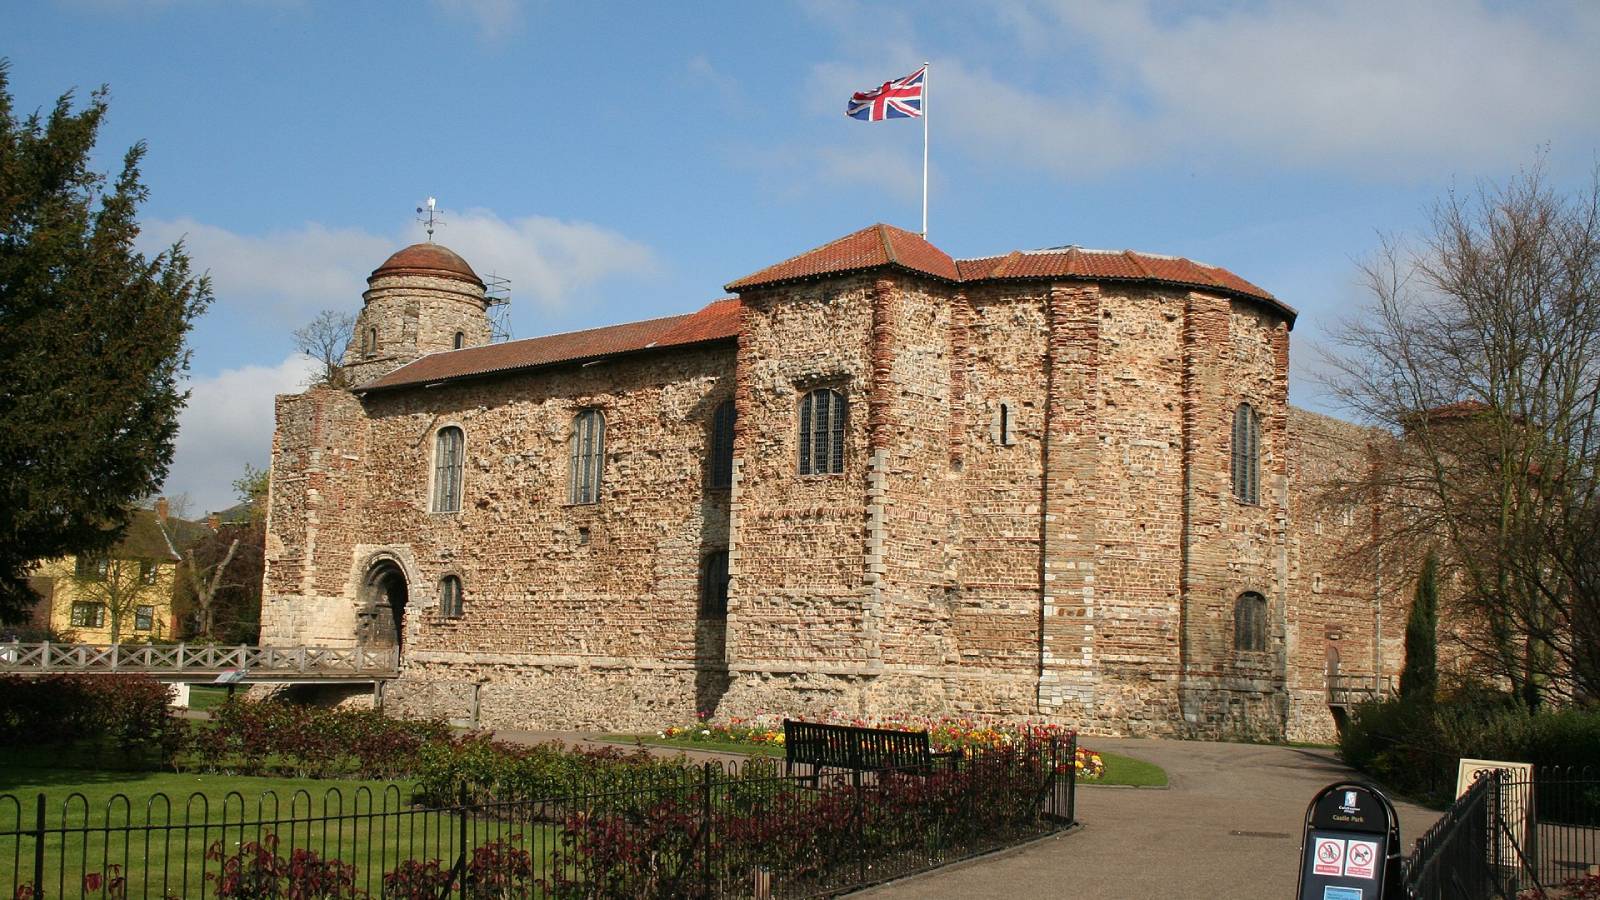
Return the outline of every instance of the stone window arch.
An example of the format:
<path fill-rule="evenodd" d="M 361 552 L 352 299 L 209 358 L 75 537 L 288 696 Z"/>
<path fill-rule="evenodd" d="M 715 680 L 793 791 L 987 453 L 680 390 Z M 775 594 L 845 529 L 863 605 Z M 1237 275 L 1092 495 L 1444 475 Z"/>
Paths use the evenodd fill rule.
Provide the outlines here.
<path fill-rule="evenodd" d="M 462 616 L 464 605 L 461 579 L 457 575 L 447 574 L 439 581 L 439 610 L 441 615 L 445 617 L 454 618 Z"/>
<path fill-rule="evenodd" d="M 1234 647 L 1236 652 L 1259 652 L 1267 650 L 1267 622 L 1268 604 L 1264 595 L 1254 591 L 1241 593 L 1236 600 L 1234 614 Z"/>
<path fill-rule="evenodd" d="M 1236 409 L 1232 433 L 1232 484 L 1234 497 L 1244 503 L 1259 504 L 1260 434 L 1260 415 L 1250 403 L 1242 402 Z"/>
<path fill-rule="evenodd" d="M 378 340 L 377 335 L 377 327 L 371 326 L 364 331 L 363 335 L 362 354 L 369 356 L 376 353 Z"/>
<path fill-rule="evenodd" d="M 806 393 L 801 402 L 799 414 L 799 475 L 843 474 L 845 439 L 848 412 L 846 400 L 841 392 L 830 388 L 817 388 Z"/>
<path fill-rule="evenodd" d="M 440 428 L 436 434 L 432 512 L 448 513 L 460 511 L 461 506 L 464 467 L 464 431 L 458 426 L 451 425 Z"/>
<path fill-rule="evenodd" d="M 730 399 L 719 404 L 713 414 L 709 439 L 709 485 L 713 488 L 727 488 L 731 486 L 731 482 L 734 454 L 734 429 L 736 418 L 735 403 Z"/>
<path fill-rule="evenodd" d="M 579 411 L 573 420 L 571 443 L 569 489 L 569 501 L 573 504 L 593 504 L 599 502 L 604 462 L 605 420 L 603 412 L 595 407 Z"/>
<path fill-rule="evenodd" d="M 462 349 L 465 345 L 465 336 L 464 332 L 459 330 L 454 333 L 453 340 L 453 349 Z"/>

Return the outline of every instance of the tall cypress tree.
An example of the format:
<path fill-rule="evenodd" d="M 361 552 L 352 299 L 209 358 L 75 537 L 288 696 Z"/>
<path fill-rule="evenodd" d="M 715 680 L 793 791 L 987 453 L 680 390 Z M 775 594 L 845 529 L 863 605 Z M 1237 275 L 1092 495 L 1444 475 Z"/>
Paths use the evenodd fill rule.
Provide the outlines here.
<path fill-rule="evenodd" d="M 6 61 L 0 59 L 0 618 L 16 618 L 36 599 L 27 586 L 27 575 L 36 561 L 107 548 L 118 538 L 132 502 L 157 490 L 168 472 L 180 411 L 188 394 L 177 383 L 189 360 L 184 341 L 192 321 L 212 299 L 208 279 L 194 274 L 180 244 L 149 259 L 135 250 L 137 208 L 148 196 L 138 172 L 145 145 L 138 143 L 125 153 L 120 174 L 113 180 L 90 169 L 90 156 L 107 109 L 107 89 L 95 90 L 84 107 L 75 111 L 71 92 L 60 97 L 48 115 L 14 116 Z"/>
<path fill-rule="evenodd" d="M 1433 552 L 1428 552 L 1417 584 L 1413 603 L 1408 618 L 1405 635 L 1405 661 L 1400 683 L 1400 694 L 1403 699 L 1432 703 L 1437 689 L 1437 560 Z"/>

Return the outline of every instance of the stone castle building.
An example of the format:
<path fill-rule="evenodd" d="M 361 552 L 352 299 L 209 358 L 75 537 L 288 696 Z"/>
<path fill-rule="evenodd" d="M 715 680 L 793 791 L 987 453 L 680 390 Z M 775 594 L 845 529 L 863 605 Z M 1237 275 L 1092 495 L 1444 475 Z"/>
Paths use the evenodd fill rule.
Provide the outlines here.
<path fill-rule="evenodd" d="M 262 643 L 399 646 L 403 666 L 385 701 L 400 709 L 526 728 L 652 728 L 707 712 L 724 717 L 762 712 L 1042 717 L 1102 732 L 1316 738 L 1332 733 L 1327 674 L 1393 674 L 1400 666 L 1405 603 L 1341 556 L 1369 514 L 1328 501 L 1324 487 L 1341 469 L 1365 464 L 1363 430 L 1287 405 L 1291 307 L 1224 269 L 1172 257 L 1065 247 L 957 261 L 915 234 L 878 224 L 730 283 L 731 295 L 688 315 L 491 344 L 483 282 L 460 256 L 432 243 L 404 248 L 373 272 L 345 364 L 353 389 L 318 388 L 277 398 Z"/>

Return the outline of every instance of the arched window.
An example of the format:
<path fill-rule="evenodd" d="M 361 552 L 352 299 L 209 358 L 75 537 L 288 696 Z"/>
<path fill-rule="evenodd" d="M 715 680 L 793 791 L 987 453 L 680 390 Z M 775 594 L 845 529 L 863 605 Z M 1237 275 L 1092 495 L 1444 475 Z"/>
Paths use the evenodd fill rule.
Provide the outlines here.
<path fill-rule="evenodd" d="M 464 459 L 464 437 L 461 427 L 447 426 L 438 430 L 436 437 L 434 485 L 432 511 L 437 512 L 458 512 L 461 504 Z"/>
<path fill-rule="evenodd" d="M 464 332 L 458 331 L 454 333 L 453 342 L 453 349 L 460 349 L 464 347 L 465 339 Z"/>
<path fill-rule="evenodd" d="M 368 328 L 364 334 L 363 341 L 363 351 L 364 355 L 371 355 L 375 353 L 377 349 L 377 328 L 374 326 Z"/>
<path fill-rule="evenodd" d="M 726 619 L 730 578 L 729 573 L 729 559 L 727 550 L 710 552 L 703 558 L 701 570 L 700 617 L 704 619 L 721 620 Z"/>
<path fill-rule="evenodd" d="M 1232 435 L 1232 483 L 1234 496 L 1243 503 L 1259 504 L 1259 415 L 1249 403 L 1241 403 L 1236 410 Z"/>
<path fill-rule="evenodd" d="M 1254 592 L 1246 592 L 1237 597 L 1234 615 L 1235 631 L 1234 645 L 1236 651 L 1265 651 L 1267 647 L 1267 600 L 1262 594 Z"/>
<path fill-rule="evenodd" d="M 462 585 L 459 577 L 452 575 L 445 575 L 439 583 L 439 607 L 441 615 L 447 617 L 460 617 L 463 613 Z"/>
<path fill-rule="evenodd" d="M 603 470 L 605 422 L 603 414 L 599 409 L 584 409 L 574 417 L 571 450 L 569 501 L 574 504 L 590 504 L 598 502 Z"/>
<path fill-rule="evenodd" d="M 839 391 L 820 387 L 807 393 L 801 402 L 799 430 L 799 475 L 838 474 L 843 473 L 844 441 L 847 413 L 845 398 Z"/>
<path fill-rule="evenodd" d="M 726 400 L 717 406 L 713 415 L 709 446 L 709 485 L 714 488 L 728 488 L 731 484 L 734 450 L 735 403 L 731 400 Z"/>

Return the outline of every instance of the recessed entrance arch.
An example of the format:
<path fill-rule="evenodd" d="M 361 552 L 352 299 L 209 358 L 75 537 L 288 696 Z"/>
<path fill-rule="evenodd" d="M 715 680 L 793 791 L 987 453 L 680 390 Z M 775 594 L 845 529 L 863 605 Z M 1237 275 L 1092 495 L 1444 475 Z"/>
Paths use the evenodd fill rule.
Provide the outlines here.
<path fill-rule="evenodd" d="M 397 562 L 391 559 L 381 558 L 372 563 L 363 581 L 362 596 L 358 638 L 360 643 L 373 647 L 402 649 L 405 613 L 408 597 L 408 587 L 403 571 Z"/>

